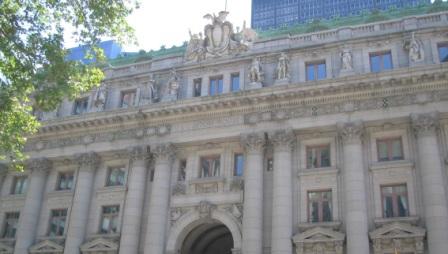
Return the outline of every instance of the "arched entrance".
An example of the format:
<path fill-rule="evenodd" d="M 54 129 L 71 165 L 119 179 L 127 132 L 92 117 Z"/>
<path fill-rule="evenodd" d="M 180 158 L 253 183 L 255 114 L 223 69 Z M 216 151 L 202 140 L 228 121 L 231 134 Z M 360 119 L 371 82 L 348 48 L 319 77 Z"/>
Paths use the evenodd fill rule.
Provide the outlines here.
<path fill-rule="evenodd" d="M 214 220 L 199 225 L 189 232 L 183 241 L 180 254 L 231 254 L 233 247 L 233 238 L 231 233 L 229 229 L 223 224 L 218 221 Z"/>

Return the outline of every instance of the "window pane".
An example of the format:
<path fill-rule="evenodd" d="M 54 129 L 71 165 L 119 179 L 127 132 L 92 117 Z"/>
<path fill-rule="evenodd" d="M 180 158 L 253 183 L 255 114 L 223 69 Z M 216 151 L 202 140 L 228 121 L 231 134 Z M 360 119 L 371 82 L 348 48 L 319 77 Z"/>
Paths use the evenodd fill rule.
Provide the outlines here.
<path fill-rule="evenodd" d="M 393 204 L 392 197 L 388 196 L 385 196 L 384 198 L 383 205 L 384 213 L 384 217 L 389 218 L 389 217 L 393 217 Z"/>
<path fill-rule="evenodd" d="M 310 213 L 311 217 L 311 222 L 317 222 L 319 221 L 318 208 L 318 202 L 312 202 L 311 205 L 311 209 Z"/>
<path fill-rule="evenodd" d="M 234 175 L 237 176 L 243 176 L 243 174 L 244 168 L 243 170 L 244 164 L 244 156 L 241 154 L 236 154 L 234 157 Z"/>
<path fill-rule="evenodd" d="M 371 71 L 374 72 L 379 72 L 380 70 L 380 57 L 375 55 L 370 57 Z"/>
<path fill-rule="evenodd" d="M 389 160 L 388 151 L 388 147 L 387 142 L 383 141 L 379 141 L 377 142 L 378 150 L 378 160 L 381 161 L 385 161 Z"/>
<path fill-rule="evenodd" d="M 395 160 L 399 160 L 403 159 L 402 151 L 401 140 L 402 139 L 396 139 L 392 141 L 392 159 Z"/>
<path fill-rule="evenodd" d="M 219 79 L 218 82 L 218 94 L 222 94 L 223 92 L 223 79 Z"/>
<path fill-rule="evenodd" d="M 317 161 L 316 148 L 310 147 L 311 148 L 307 148 L 307 168 L 316 168 L 317 166 Z"/>
<path fill-rule="evenodd" d="M 209 95 L 213 96 L 214 94 L 215 96 L 216 86 L 216 80 L 211 80 L 210 83 L 210 88 Z"/>
<path fill-rule="evenodd" d="M 322 64 L 318 64 L 318 78 L 319 80 L 327 78 L 326 77 L 326 67 L 325 63 L 320 63 Z"/>
<path fill-rule="evenodd" d="M 331 202 L 329 201 L 324 201 L 323 204 L 323 221 L 327 222 L 332 220 L 331 215 L 332 214 L 331 211 Z"/>
<path fill-rule="evenodd" d="M 321 151 L 321 167 L 327 167 L 331 166 L 330 159 L 330 150 L 329 145 L 328 147 L 324 147 Z"/>
<path fill-rule="evenodd" d="M 196 97 L 202 96 L 201 95 L 201 89 L 202 79 L 195 79 L 194 82 L 194 87 L 193 96 Z"/>
<path fill-rule="evenodd" d="M 389 53 L 385 53 L 383 56 L 383 69 L 387 70 L 392 69 L 392 59 L 390 51 Z"/>
<path fill-rule="evenodd" d="M 310 65 L 312 64 L 308 65 L 307 66 L 307 80 L 311 81 L 314 80 L 314 65 Z"/>
<path fill-rule="evenodd" d="M 232 91 L 239 91 L 240 89 L 239 84 L 240 80 L 239 79 L 239 75 L 234 74 L 233 76 L 232 74 Z"/>
<path fill-rule="evenodd" d="M 407 197 L 403 196 L 398 196 L 398 216 L 403 217 L 408 216 L 408 206 Z"/>
<path fill-rule="evenodd" d="M 439 56 L 440 62 L 448 62 L 448 45 L 442 45 L 444 46 L 439 46 L 438 50 L 439 52 Z"/>

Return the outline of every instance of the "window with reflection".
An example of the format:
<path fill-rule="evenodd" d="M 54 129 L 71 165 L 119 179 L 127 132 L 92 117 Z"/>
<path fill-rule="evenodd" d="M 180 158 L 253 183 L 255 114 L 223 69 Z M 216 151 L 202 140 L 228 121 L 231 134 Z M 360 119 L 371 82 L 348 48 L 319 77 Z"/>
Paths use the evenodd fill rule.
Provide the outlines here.
<path fill-rule="evenodd" d="M 217 76 L 219 77 L 212 77 L 210 78 L 209 95 L 211 96 L 218 95 L 223 93 L 223 77 L 221 76 Z"/>
<path fill-rule="evenodd" d="M 88 97 L 86 97 L 84 98 L 76 99 L 74 103 L 74 107 L 73 112 L 74 115 L 79 115 L 84 113 L 87 112 L 88 106 Z"/>
<path fill-rule="evenodd" d="M 392 60 L 392 56 L 390 51 L 385 51 L 387 52 L 381 52 L 371 53 L 370 56 L 370 60 L 371 72 L 380 72 L 385 70 L 389 70 L 393 68 Z"/>
<path fill-rule="evenodd" d="M 326 190 L 324 191 L 308 191 L 308 214 L 309 222 L 327 222 L 332 221 L 332 190 Z"/>
<path fill-rule="evenodd" d="M 382 203 L 383 213 L 383 218 L 400 217 L 404 217 L 409 216 L 409 210 L 407 194 L 407 184 L 400 184 L 398 185 L 381 186 Z"/>
<path fill-rule="evenodd" d="M 47 234 L 51 237 L 59 236 L 63 236 L 65 232 L 65 228 L 67 213 L 67 209 L 59 209 L 55 210 L 52 210 L 51 213 L 50 223 L 49 230 L 49 234 Z"/>
<path fill-rule="evenodd" d="M 124 166 L 121 166 L 117 167 L 110 167 L 108 170 L 108 175 L 107 186 L 123 186 L 125 182 L 125 176 L 126 174 Z"/>
<path fill-rule="evenodd" d="M 448 43 L 442 43 L 444 44 L 439 44 L 438 47 L 438 51 L 440 62 L 448 62 Z"/>
<path fill-rule="evenodd" d="M 403 160 L 404 158 L 403 154 L 402 141 L 401 137 L 395 137 L 397 138 L 378 139 L 377 141 L 378 161 L 388 161 L 399 160 Z"/>
<path fill-rule="evenodd" d="M 234 176 L 243 176 L 244 172 L 244 155 L 239 153 L 235 154 L 234 155 Z"/>
<path fill-rule="evenodd" d="M 311 146 L 307 146 L 306 149 L 307 163 L 307 167 L 308 169 L 313 168 L 330 167 L 331 166 L 330 153 L 330 146 L 328 143 L 327 145 Z"/>
<path fill-rule="evenodd" d="M 15 238 L 18 227 L 18 223 L 20 215 L 20 213 L 18 212 L 9 212 L 5 214 L 5 217 L 3 229 L 2 238 L 12 239 Z"/>
<path fill-rule="evenodd" d="M 101 222 L 100 229 L 100 233 L 105 234 L 110 234 L 117 233 L 118 229 L 119 208 L 118 204 L 113 206 L 103 206 L 102 209 Z"/>
<path fill-rule="evenodd" d="M 121 108 L 126 108 L 134 106 L 135 101 L 136 97 L 136 91 L 134 90 L 131 90 L 127 91 L 123 91 L 121 94 Z"/>
<path fill-rule="evenodd" d="M 325 79 L 326 77 L 326 65 L 325 61 L 321 61 L 319 62 L 307 63 L 306 66 L 306 73 L 307 81 L 320 80 Z"/>
<path fill-rule="evenodd" d="M 235 73 L 231 75 L 231 91 L 234 92 L 241 90 L 240 89 L 240 78 L 239 73 Z"/>
<path fill-rule="evenodd" d="M 215 155 L 213 156 L 202 157 L 200 158 L 201 168 L 201 176 L 202 178 L 220 176 L 220 157 L 219 155 Z"/>
<path fill-rule="evenodd" d="M 27 176 L 17 176 L 15 177 L 14 178 L 13 185 L 12 189 L 11 194 L 16 195 L 25 194 L 27 190 Z"/>
<path fill-rule="evenodd" d="M 58 191 L 67 190 L 71 190 L 73 186 L 74 174 L 73 172 L 61 172 L 59 175 L 58 179 L 58 183 L 56 188 Z"/>

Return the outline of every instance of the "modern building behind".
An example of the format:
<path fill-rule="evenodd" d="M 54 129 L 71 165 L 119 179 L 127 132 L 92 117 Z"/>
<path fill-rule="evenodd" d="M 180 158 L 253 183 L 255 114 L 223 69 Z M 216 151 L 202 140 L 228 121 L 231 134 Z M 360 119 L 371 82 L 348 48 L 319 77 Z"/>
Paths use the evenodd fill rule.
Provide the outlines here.
<path fill-rule="evenodd" d="M 122 50 L 121 46 L 113 40 L 108 40 L 110 41 L 106 41 L 100 42 L 98 46 L 103 49 L 105 57 L 110 60 L 110 59 L 114 59 L 116 58 L 121 54 Z M 94 59 L 87 59 L 86 57 L 86 53 L 88 49 L 88 47 L 84 45 L 80 45 L 80 46 L 72 48 L 69 49 L 69 54 L 67 58 L 68 60 L 75 61 L 81 61 L 84 63 L 89 63 L 94 61 Z"/>
<path fill-rule="evenodd" d="M 429 4 L 431 0 L 252 0 L 252 28 L 259 30 L 264 30 L 272 28 L 277 28 L 286 25 L 290 25 L 300 23 L 305 23 L 317 20 L 328 19 L 339 16 L 345 16 L 358 15 L 364 12 L 376 9 L 381 10 L 386 10 L 392 8 L 400 8 L 417 6 L 421 4 Z"/>

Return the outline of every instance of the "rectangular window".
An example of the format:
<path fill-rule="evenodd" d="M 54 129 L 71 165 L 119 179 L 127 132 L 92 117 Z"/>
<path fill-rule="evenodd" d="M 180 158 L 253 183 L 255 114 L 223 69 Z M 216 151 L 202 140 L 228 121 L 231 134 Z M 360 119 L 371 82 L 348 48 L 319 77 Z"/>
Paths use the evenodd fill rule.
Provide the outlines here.
<path fill-rule="evenodd" d="M 179 181 L 185 181 L 186 176 L 186 172 L 187 162 L 184 158 L 183 160 L 180 160 L 179 165 L 179 169 L 177 179 Z"/>
<path fill-rule="evenodd" d="M 100 233 L 105 234 L 110 234 L 117 233 L 118 227 L 119 209 L 119 205 L 114 205 L 116 206 L 106 206 L 102 207 L 102 212 L 100 229 Z"/>
<path fill-rule="evenodd" d="M 136 94 L 136 92 L 135 90 L 131 90 L 129 91 L 123 91 L 121 94 L 121 108 L 126 108 L 134 106 Z"/>
<path fill-rule="evenodd" d="M 329 145 L 314 146 L 310 146 L 306 148 L 307 163 L 307 167 L 308 169 L 313 168 L 330 167 L 331 165 L 330 152 L 330 145 L 328 144 Z"/>
<path fill-rule="evenodd" d="M 322 62 L 307 63 L 306 66 L 306 71 L 307 81 L 320 80 L 325 79 L 326 77 L 326 65 L 325 61 L 320 61 Z"/>
<path fill-rule="evenodd" d="M 84 98 L 76 99 L 74 103 L 74 107 L 73 112 L 74 115 L 79 115 L 84 113 L 87 112 L 88 106 L 88 97 L 86 97 Z"/>
<path fill-rule="evenodd" d="M 371 72 L 380 72 L 385 70 L 389 70 L 393 68 L 392 61 L 392 56 L 390 51 L 386 51 L 388 52 L 384 52 L 372 53 L 370 55 L 370 60 Z"/>
<path fill-rule="evenodd" d="M 234 176 L 243 176 L 244 172 L 244 155 L 242 154 L 235 154 L 234 157 Z"/>
<path fill-rule="evenodd" d="M 202 84 L 202 79 L 200 78 L 196 79 L 194 79 L 193 84 L 194 84 L 193 87 L 193 97 L 199 97 L 201 96 Z"/>
<path fill-rule="evenodd" d="M 448 62 L 448 43 L 443 43 L 445 44 L 439 44 L 438 47 L 438 51 L 440 62 Z"/>
<path fill-rule="evenodd" d="M 27 177 L 25 176 L 17 176 L 15 177 L 14 178 L 13 187 L 11 193 L 12 194 L 16 195 L 21 194 L 25 194 L 27 189 Z"/>
<path fill-rule="evenodd" d="M 401 137 L 396 137 L 398 138 L 379 139 L 378 138 L 377 143 L 378 161 L 385 161 L 402 160 L 404 159 L 402 145 L 402 141 Z"/>
<path fill-rule="evenodd" d="M 212 96 L 220 94 L 224 93 L 223 92 L 223 77 L 221 76 L 217 77 L 210 78 L 210 80 L 209 95 Z"/>
<path fill-rule="evenodd" d="M 5 219 L 3 231 L 2 236 L 2 238 L 15 238 L 18 226 L 19 216 L 20 218 L 20 213 L 18 212 L 9 212 L 5 214 Z"/>
<path fill-rule="evenodd" d="M 407 193 L 407 188 L 406 184 L 401 184 L 399 185 L 381 186 L 382 203 L 383 213 L 383 218 L 400 217 L 404 217 L 409 216 L 409 211 Z"/>
<path fill-rule="evenodd" d="M 218 155 L 214 155 L 216 156 L 212 156 L 202 157 L 200 158 L 201 166 L 201 176 L 202 178 L 219 176 L 220 174 L 220 156 Z"/>
<path fill-rule="evenodd" d="M 121 167 L 112 167 L 108 169 L 108 175 L 107 186 L 123 186 L 125 182 L 125 170 L 124 166 L 119 166 Z"/>
<path fill-rule="evenodd" d="M 73 172 L 61 172 L 59 175 L 57 187 L 56 189 L 59 191 L 62 190 L 71 190 L 73 186 L 74 174 Z"/>
<path fill-rule="evenodd" d="M 332 221 L 332 193 L 331 189 L 326 191 L 308 191 L 308 216 L 309 222 L 327 222 Z"/>
<path fill-rule="evenodd" d="M 240 89 L 240 80 L 239 73 L 235 73 L 231 75 L 231 91 L 234 92 L 239 91 Z"/>
<path fill-rule="evenodd" d="M 52 210 L 51 213 L 50 223 L 49 230 L 49 234 L 47 234 L 51 237 L 59 236 L 63 236 L 65 232 L 66 219 L 67 215 L 67 209 L 60 209 L 56 210 Z"/>

